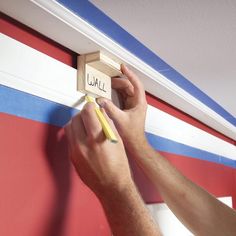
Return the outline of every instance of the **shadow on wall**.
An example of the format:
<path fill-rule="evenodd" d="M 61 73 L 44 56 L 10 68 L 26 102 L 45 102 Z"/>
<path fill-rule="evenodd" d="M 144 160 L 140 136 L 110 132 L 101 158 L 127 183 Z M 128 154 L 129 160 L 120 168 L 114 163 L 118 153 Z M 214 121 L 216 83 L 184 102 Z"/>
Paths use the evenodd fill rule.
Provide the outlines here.
<path fill-rule="evenodd" d="M 51 216 L 44 230 L 43 236 L 62 236 L 65 222 L 65 218 L 68 205 L 69 196 L 71 184 L 70 176 L 71 166 L 70 161 L 68 155 L 68 148 L 66 139 L 63 128 L 58 127 L 53 125 L 49 125 L 46 132 L 45 145 L 45 155 L 49 165 L 54 181 L 56 191 L 55 194 L 55 198 L 51 210 Z M 72 115 L 72 111 L 69 109 L 62 109 L 61 105 L 58 105 L 50 112 L 49 117 L 49 124 L 55 124 L 58 120 L 64 122 L 65 125 L 70 119 Z"/>

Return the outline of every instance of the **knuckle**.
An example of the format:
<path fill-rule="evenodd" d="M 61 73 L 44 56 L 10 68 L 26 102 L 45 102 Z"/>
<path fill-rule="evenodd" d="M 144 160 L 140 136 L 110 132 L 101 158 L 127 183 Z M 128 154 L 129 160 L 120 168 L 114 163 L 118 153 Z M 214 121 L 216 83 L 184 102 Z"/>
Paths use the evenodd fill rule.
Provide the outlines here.
<path fill-rule="evenodd" d="M 109 109 L 110 107 L 111 109 L 111 101 L 107 100 L 105 101 L 104 102 L 104 107 Z"/>
<path fill-rule="evenodd" d="M 90 150 L 93 151 L 97 148 L 97 144 L 96 139 L 93 135 L 88 135 L 86 138 L 86 142 L 88 145 Z"/>
<path fill-rule="evenodd" d="M 86 116 L 90 115 L 93 111 L 94 107 L 94 104 L 89 102 L 90 103 L 85 104 L 84 108 L 81 110 L 81 114 L 82 116 Z"/>
<path fill-rule="evenodd" d="M 91 151 L 92 150 L 97 150 L 97 148 L 99 148 L 101 143 L 103 143 L 106 139 L 106 137 L 105 137 L 103 132 L 101 131 L 98 133 L 92 133 L 88 134 L 86 138 L 86 142 L 88 145 Z"/>
<path fill-rule="evenodd" d="M 139 78 L 136 78 L 136 83 L 140 90 L 141 88 L 143 91 L 144 87 L 143 84 Z"/>

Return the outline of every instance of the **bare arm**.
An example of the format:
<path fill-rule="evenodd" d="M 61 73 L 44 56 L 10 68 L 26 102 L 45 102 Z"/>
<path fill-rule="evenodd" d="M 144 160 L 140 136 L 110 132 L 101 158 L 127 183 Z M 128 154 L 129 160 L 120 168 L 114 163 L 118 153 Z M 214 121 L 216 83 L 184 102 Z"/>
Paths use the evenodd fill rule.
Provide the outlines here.
<path fill-rule="evenodd" d="M 135 184 L 131 184 L 131 185 L 121 191 L 114 191 L 110 188 L 109 192 L 99 197 L 100 201 L 102 204 L 108 220 L 114 235 L 116 236 L 120 235 L 121 236 L 131 235 L 144 236 L 159 236 L 161 235 L 158 227 L 150 215 L 134 185 Z"/>
<path fill-rule="evenodd" d="M 164 158 L 154 150 L 147 144 L 145 144 L 140 148 L 134 150 L 133 155 L 138 163 L 143 169 L 146 174 L 154 184 L 161 194 L 166 203 L 183 224 L 191 230 L 196 235 L 214 235 L 216 236 L 227 235 L 231 236 L 236 234 L 236 212 L 224 204 L 219 201 L 213 196 L 203 189 L 185 177 L 177 170 Z"/>
<path fill-rule="evenodd" d="M 110 101 L 98 98 L 98 102 L 103 106 L 107 113 L 114 122 L 123 140 L 127 150 L 154 184 L 161 194 L 164 200 L 178 218 L 196 235 L 236 235 L 236 212 L 222 203 L 210 194 L 185 177 L 177 170 L 164 158 L 149 146 L 144 134 L 144 125 L 147 105 L 144 90 L 141 84 L 135 74 L 123 65 L 122 70 L 128 79 L 113 79 L 113 86 L 122 96 L 124 104 L 124 110 L 121 110 L 114 106 Z"/>
<path fill-rule="evenodd" d="M 122 141 L 113 124 L 112 123 L 115 132 L 119 140 L 117 144 L 112 143 L 106 139 L 103 133 L 102 128 L 96 116 L 94 108 L 94 104 L 90 103 L 91 104 L 86 104 L 83 110 L 69 122 L 65 129 L 70 147 L 70 156 L 78 174 L 86 185 L 97 195 L 103 207 L 114 236 L 128 236 L 132 235 L 139 236 L 156 236 L 160 235 L 158 228 L 146 208 L 134 185 L 130 172 L 127 158 Z"/>

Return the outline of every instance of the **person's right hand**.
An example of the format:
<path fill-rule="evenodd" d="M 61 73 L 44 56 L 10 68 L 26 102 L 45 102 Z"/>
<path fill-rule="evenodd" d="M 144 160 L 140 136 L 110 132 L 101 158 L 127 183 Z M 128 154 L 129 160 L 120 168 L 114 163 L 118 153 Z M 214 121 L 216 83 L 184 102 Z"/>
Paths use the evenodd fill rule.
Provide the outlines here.
<path fill-rule="evenodd" d="M 127 188 L 133 188 L 133 184 L 130 172 L 128 161 L 122 141 L 116 129 L 104 111 L 102 111 L 104 115 L 118 139 L 118 143 L 113 143 L 105 137 L 102 127 L 95 112 L 95 105 L 92 103 L 87 103 L 79 114 L 73 117 L 71 121 L 65 126 L 65 130 L 70 150 L 69 154 L 78 174 L 83 182 L 100 198 L 110 192 L 116 193 L 127 190 Z"/>
<path fill-rule="evenodd" d="M 121 97 L 123 103 L 124 109 L 122 110 L 115 106 L 110 100 L 102 98 L 98 98 L 97 103 L 102 107 L 103 107 L 108 115 L 113 121 L 117 129 L 123 140 L 125 146 L 128 151 L 132 152 L 138 146 L 143 146 L 147 142 L 145 136 L 144 131 L 145 121 L 146 115 L 147 105 L 144 88 L 142 84 L 135 74 L 125 66 L 121 64 L 121 70 L 123 74 L 128 78 L 112 78 L 112 88 L 117 90 Z"/>

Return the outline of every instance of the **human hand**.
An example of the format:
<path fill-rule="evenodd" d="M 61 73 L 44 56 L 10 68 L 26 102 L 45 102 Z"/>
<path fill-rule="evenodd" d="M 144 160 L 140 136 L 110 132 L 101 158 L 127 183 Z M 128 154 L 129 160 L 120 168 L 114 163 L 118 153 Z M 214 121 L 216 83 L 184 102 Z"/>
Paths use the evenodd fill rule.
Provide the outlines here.
<path fill-rule="evenodd" d="M 115 106 L 110 100 L 103 98 L 98 98 L 97 103 L 105 110 L 108 115 L 113 121 L 121 136 L 128 151 L 132 152 L 138 146 L 142 146 L 147 143 L 146 138 L 144 133 L 147 105 L 144 88 L 142 84 L 134 73 L 125 66 L 121 64 L 121 70 L 123 74 L 127 77 L 127 79 L 121 78 L 112 78 L 112 88 L 117 90 L 121 97 L 123 103 L 124 109 L 122 110 Z"/>
<path fill-rule="evenodd" d="M 102 111 L 112 128 L 118 139 L 118 143 L 113 143 L 106 139 L 95 112 L 95 105 L 92 103 L 87 103 L 81 112 L 74 117 L 72 119 L 65 128 L 66 136 L 67 136 L 70 150 L 70 156 L 78 174 L 84 183 L 99 197 L 107 191 L 121 191 L 129 185 L 132 181 L 127 158 L 122 141 L 117 131 L 109 118 L 102 109 Z"/>

